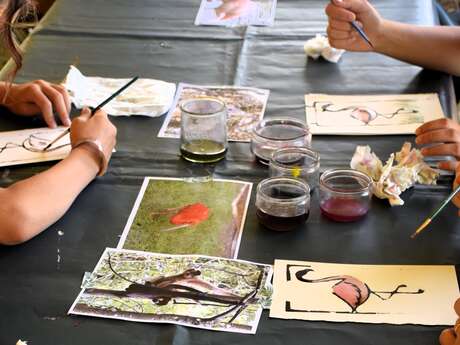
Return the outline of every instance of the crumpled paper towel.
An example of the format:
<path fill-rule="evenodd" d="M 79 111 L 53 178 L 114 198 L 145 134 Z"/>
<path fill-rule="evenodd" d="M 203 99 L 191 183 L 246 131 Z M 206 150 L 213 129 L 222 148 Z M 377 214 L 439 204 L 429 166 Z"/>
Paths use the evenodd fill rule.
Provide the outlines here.
<path fill-rule="evenodd" d="M 176 84 L 152 79 L 139 79 L 109 103 L 103 108 L 108 114 L 117 116 L 122 115 L 143 115 L 153 117 L 159 116 L 167 112 L 171 106 L 173 101 L 176 88 Z M 120 79 L 84 76 L 75 66 L 71 66 L 63 84 L 69 92 L 72 102 L 77 108 L 90 107 L 95 107 L 107 98 L 131 79 Z"/>
<path fill-rule="evenodd" d="M 343 54 L 344 54 L 345 50 L 335 48 L 331 47 L 329 43 L 328 38 L 320 34 L 317 34 L 316 37 L 309 40 L 305 43 L 304 48 L 306 55 L 316 60 L 321 56 L 326 60 L 333 63 L 337 63 L 340 59 Z"/>
<path fill-rule="evenodd" d="M 356 151 L 351 161 L 350 167 L 367 174 L 373 179 L 373 192 L 376 197 L 383 199 L 388 199 L 391 206 L 399 205 L 403 205 L 404 201 L 400 198 L 400 194 L 413 186 L 417 183 L 428 185 L 435 185 L 440 173 L 437 170 L 433 169 L 424 162 L 423 156 L 419 150 L 411 148 L 411 143 L 405 142 L 401 150 L 395 154 L 393 152 L 384 166 L 382 162 L 371 150 L 370 146 L 357 146 Z M 396 160 L 397 165 L 393 165 Z"/>

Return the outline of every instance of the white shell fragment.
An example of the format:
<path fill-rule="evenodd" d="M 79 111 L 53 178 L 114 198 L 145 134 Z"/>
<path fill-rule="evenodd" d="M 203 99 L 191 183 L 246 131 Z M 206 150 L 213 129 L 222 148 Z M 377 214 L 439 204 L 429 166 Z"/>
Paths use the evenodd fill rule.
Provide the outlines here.
<path fill-rule="evenodd" d="M 309 40 L 305 43 L 304 48 L 306 55 L 316 60 L 321 56 L 326 60 L 333 63 L 337 63 L 345 51 L 341 49 L 337 49 L 330 46 L 328 38 L 320 34 L 317 34 L 316 37 Z"/>
<path fill-rule="evenodd" d="M 351 168 L 358 170 L 369 175 L 373 180 L 373 192 L 376 197 L 383 199 L 388 199 L 392 206 L 399 205 L 403 205 L 404 201 L 400 198 L 400 194 L 413 186 L 417 183 L 428 185 L 435 185 L 436 181 L 439 176 L 439 172 L 427 165 L 423 160 L 423 156 L 419 150 L 415 149 L 411 149 L 411 144 L 406 142 L 398 153 L 392 154 L 384 166 L 378 157 L 372 152 L 370 146 L 357 146 L 355 153 L 350 164 Z M 393 165 L 395 161 L 397 165 Z"/>

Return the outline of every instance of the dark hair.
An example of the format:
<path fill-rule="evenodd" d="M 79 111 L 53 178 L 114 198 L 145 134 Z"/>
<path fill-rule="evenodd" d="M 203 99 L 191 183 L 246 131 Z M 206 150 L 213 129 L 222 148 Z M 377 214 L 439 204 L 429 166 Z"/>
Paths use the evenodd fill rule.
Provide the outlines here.
<path fill-rule="evenodd" d="M 14 30 L 14 24 L 22 21 L 27 18 L 32 14 L 34 14 L 35 8 L 35 4 L 33 0 L 6 0 L 3 5 L 3 9 L 1 15 L 0 29 L 5 47 L 10 54 L 16 66 L 12 72 L 13 77 L 16 73 L 22 66 L 22 55 L 16 41 Z"/>

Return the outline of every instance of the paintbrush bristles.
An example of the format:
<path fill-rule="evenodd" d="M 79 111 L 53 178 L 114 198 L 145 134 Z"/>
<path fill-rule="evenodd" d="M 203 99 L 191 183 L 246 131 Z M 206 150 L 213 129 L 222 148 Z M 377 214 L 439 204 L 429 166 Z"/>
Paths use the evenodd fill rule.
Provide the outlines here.
<path fill-rule="evenodd" d="M 70 132 L 70 129 L 68 128 L 57 137 L 48 144 L 42 151 L 46 151 L 55 143 Z"/>
<path fill-rule="evenodd" d="M 421 232 L 431 223 L 432 219 L 431 218 L 427 218 L 424 223 L 411 235 L 412 240 L 413 239 Z"/>

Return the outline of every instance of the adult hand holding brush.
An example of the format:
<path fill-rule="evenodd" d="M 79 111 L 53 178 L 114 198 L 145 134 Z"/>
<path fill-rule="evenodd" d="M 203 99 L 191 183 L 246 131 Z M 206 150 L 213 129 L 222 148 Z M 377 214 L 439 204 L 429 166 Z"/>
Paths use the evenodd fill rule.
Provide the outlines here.
<path fill-rule="evenodd" d="M 393 21 L 383 18 L 373 6 L 371 1 L 365 0 L 331 0 L 326 9 L 329 21 L 327 32 L 331 47 L 354 51 L 372 51 L 390 56 L 394 58 L 425 67 L 442 71 L 456 75 L 460 75 L 460 49 L 458 44 L 460 37 L 460 27 L 434 26 L 420 26 Z M 404 11 L 405 1 L 401 1 L 401 11 Z M 364 34 L 372 44 L 363 39 Z M 386 2 L 378 2 L 382 5 Z M 439 57 L 442 51 L 442 58 Z"/>

